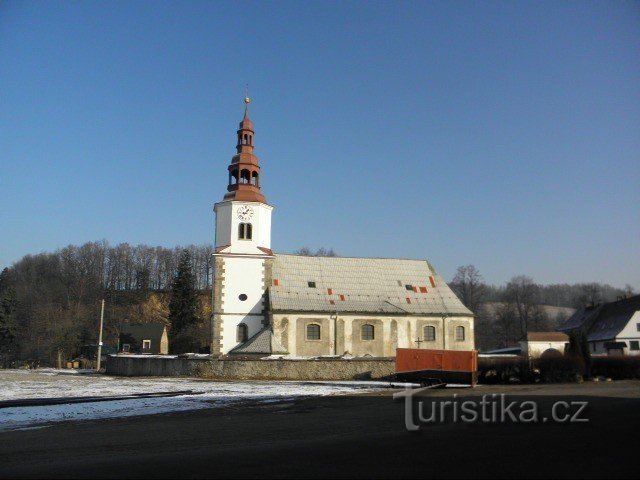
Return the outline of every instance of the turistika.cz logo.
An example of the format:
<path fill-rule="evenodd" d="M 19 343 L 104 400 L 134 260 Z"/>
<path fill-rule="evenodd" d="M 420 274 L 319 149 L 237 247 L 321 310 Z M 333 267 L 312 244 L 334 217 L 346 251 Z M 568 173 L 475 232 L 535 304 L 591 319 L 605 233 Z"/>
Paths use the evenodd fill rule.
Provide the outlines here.
<path fill-rule="evenodd" d="M 393 395 L 394 400 L 404 399 L 405 407 L 405 425 L 408 431 L 418 431 L 421 425 L 426 425 L 440 423 L 517 423 L 527 424 L 538 423 L 582 423 L 590 421 L 584 414 L 589 402 L 583 401 L 559 401 L 553 402 L 548 413 L 542 414 L 538 402 L 532 400 L 516 401 L 509 401 L 506 394 L 484 394 L 479 401 L 472 399 L 462 400 L 455 393 L 451 400 L 440 398 L 427 401 L 417 398 L 417 395 L 430 388 L 429 387 L 413 389 L 408 388 Z"/>

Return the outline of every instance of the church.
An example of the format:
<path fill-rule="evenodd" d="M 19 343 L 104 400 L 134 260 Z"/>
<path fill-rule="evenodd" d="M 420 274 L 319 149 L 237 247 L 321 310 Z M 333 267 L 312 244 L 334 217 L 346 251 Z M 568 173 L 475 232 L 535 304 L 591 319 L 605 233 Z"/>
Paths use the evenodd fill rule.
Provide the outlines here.
<path fill-rule="evenodd" d="M 216 356 L 265 357 L 269 356 L 302 357 L 334 356 L 339 357 L 394 357 L 396 348 L 413 348 L 463 350 L 474 350 L 474 318 L 428 261 L 384 258 L 319 257 L 275 253 L 271 247 L 271 220 L 274 207 L 268 203 L 261 189 L 261 168 L 254 150 L 254 128 L 248 112 L 249 98 L 245 98 L 245 111 L 237 133 L 236 153 L 228 167 L 228 184 L 223 199 L 214 205 L 215 221 L 214 286 L 212 296 L 212 320 L 211 353 Z"/>

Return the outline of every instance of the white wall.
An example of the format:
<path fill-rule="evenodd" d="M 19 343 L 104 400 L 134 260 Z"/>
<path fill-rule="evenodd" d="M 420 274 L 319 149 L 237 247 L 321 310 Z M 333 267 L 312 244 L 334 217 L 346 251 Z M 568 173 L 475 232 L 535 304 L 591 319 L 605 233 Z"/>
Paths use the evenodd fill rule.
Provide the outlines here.
<path fill-rule="evenodd" d="M 264 314 L 264 275 L 265 259 L 252 257 L 224 257 L 224 280 L 222 284 L 222 298 L 220 319 L 222 323 L 222 347 L 225 354 L 237 345 L 236 339 L 237 327 L 240 323 L 244 323 L 248 326 L 250 338 L 263 327 Z M 243 302 L 238 298 L 243 294 L 247 295 L 247 299 Z"/>
<path fill-rule="evenodd" d="M 215 204 L 214 209 L 216 216 L 216 228 L 215 247 L 231 245 L 231 248 L 227 252 L 249 254 L 260 254 L 264 253 L 256 247 L 271 248 L 271 219 L 273 207 L 259 202 L 249 202 L 227 201 Z M 254 213 L 251 219 L 245 222 L 252 224 L 252 240 L 240 240 L 238 237 L 238 225 L 243 222 L 238 218 L 237 211 L 243 206 L 250 206 Z"/>
<path fill-rule="evenodd" d="M 622 341 L 626 343 L 627 347 L 624 352 L 625 354 L 632 355 L 640 355 L 640 351 L 636 350 L 635 351 L 630 349 L 630 341 L 640 341 L 640 333 L 638 330 L 638 326 L 640 323 L 640 311 L 636 311 L 629 321 L 626 326 L 618 335 L 614 341 Z"/>
<path fill-rule="evenodd" d="M 565 344 L 569 342 L 559 341 L 524 341 L 520 342 L 523 352 L 527 352 L 529 357 L 533 358 L 537 358 L 541 356 L 545 351 L 549 349 L 553 349 L 557 350 L 560 354 L 564 354 L 565 350 Z"/>

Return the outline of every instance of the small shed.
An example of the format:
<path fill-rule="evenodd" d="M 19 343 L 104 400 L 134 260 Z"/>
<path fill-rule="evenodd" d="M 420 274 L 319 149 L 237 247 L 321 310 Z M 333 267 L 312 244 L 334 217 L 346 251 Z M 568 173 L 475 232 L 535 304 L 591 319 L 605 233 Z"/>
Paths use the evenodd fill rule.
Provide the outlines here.
<path fill-rule="evenodd" d="M 146 324 L 133 324 L 125 326 L 120 334 L 119 341 L 119 352 L 123 353 L 160 354 L 168 354 L 168 334 L 166 325 L 159 323 L 150 323 Z"/>
<path fill-rule="evenodd" d="M 530 358 L 535 358 L 551 354 L 564 354 L 569 338 L 567 334 L 560 332 L 528 332 L 527 335 L 520 343 L 522 349 L 522 353 Z"/>

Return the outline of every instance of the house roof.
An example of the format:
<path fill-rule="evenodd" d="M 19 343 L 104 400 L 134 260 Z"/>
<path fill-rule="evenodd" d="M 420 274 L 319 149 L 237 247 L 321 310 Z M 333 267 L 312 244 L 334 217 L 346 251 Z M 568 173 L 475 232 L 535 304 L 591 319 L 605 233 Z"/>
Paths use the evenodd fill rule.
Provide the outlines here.
<path fill-rule="evenodd" d="M 597 317 L 589 329 L 587 337 L 589 341 L 598 341 L 614 339 L 626 326 L 635 312 L 640 310 L 640 295 L 604 304 L 600 310 Z"/>
<path fill-rule="evenodd" d="M 132 324 L 124 326 L 121 332 L 121 335 L 129 335 L 137 339 L 159 339 L 161 338 L 166 327 L 163 323 L 149 323 L 147 324 Z"/>
<path fill-rule="evenodd" d="M 576 311 L 573 315 L 568 318 L 562 325 L 556 329 L 563 332 L 569 332 L 576 329 L 588 326 L 592 320 L 596 318 L 603 305 L 597 305 L 595 306 L 589 306 Z"/>
<path fill-rule="evenodd" d="M 444 280 L 426 260 L 415 260 L 374 258 L 322 257 L 276 254 L 273 265 L 272 284 L 269 290 L 271 312 L 322 312 L 418 315 L 473 315 L 456 296 Z"/>
<path fill-rule="evenodd" d="M 587 337 L 588 341 L 600 341 L 614 339 L 625 327 L 635 312 L 640 310 L 640 295 L 636 295 L 628 298 L 595 306 L 586 307 L 578 311 L 563 324 L 558 330 L 567 332 L 581 327 L 587 331 Z"/>
<path fill-rule="evenodd" d="M 241 345 L 231 350 L 230 353 L 235 354 L 281 354 L 285 355 L 289 353 L 277 339 L 270 328 L 266 327 L 260 331 Z"/>
<path fill-rule="evenodd" d="M 544 342 L 568 342 L 570 337 L 566 334 L 561 332 L 528 332 L 526 339 L 529 342 L 537 342 L 535 341 Z"/>

